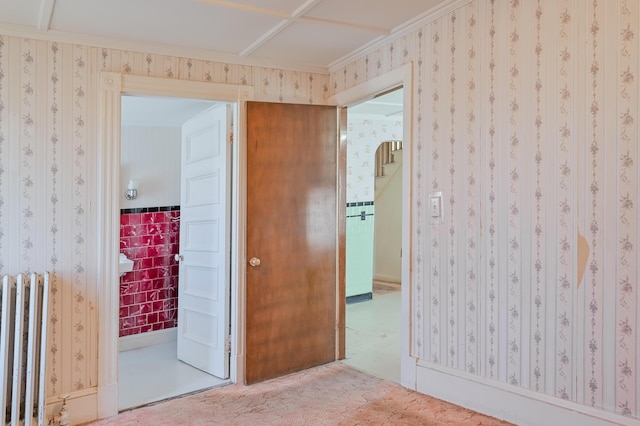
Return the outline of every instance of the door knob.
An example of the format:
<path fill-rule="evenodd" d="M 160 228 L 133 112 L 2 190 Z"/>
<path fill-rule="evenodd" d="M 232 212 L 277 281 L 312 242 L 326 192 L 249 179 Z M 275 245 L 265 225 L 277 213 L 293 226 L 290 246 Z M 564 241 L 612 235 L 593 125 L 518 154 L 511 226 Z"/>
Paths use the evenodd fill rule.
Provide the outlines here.
<path fill-rule="evenodd" d="M 255 257 L 254 257 L 249 260 L 249 264 L 253 267 L 259 266 L 261 263 L 260 259 Z"/>
<path fill-rule="evenodd" d="M 176 262 L 180 262 L 184 260 L 183 255 L 177 254 L 175 254 L 174 258 Z"/>

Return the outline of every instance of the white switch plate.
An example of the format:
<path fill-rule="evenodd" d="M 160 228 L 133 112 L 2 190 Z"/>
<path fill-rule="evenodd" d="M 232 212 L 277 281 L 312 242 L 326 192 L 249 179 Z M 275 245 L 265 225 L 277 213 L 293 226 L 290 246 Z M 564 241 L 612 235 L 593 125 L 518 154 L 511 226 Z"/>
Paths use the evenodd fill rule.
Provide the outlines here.
<path fill-rule="evenodd" d="M 441 190 L 437 192 L 433 192 L 428 194 L 429 222 L 431 224 L 439 224 L 444 223 L 443 200 L 443 194 Z"/>
<path fill-rule="evenodd" d="M 436 218 L 440 217 L 441 204 L 441 200 L 440 197 L 431 197 L 430 200 L 430 213 L 432 218 Z"/>

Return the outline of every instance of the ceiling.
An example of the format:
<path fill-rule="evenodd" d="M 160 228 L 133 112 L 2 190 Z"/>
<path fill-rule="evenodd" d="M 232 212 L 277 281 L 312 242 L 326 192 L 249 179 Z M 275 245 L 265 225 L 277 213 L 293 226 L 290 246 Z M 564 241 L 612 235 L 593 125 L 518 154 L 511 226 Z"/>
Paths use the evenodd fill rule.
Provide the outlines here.
<path fill-rule="evenodd" d="M 103 45 L 105 40 L 138 43 L 147 51 L 151 50 L 148 45 L 167 46 L 216 54 L 228 61 L 300 69 L 328 69 L 336 62 L 406 28 L 449 0 L 173 0 L 1 0 L 0 5 L 0 28 L 24 28 L 53 36 L 65 36 L 65 40 L 72 38 L 76 42 Z M 103 41 L 97 44 L 90 37 Z"/>

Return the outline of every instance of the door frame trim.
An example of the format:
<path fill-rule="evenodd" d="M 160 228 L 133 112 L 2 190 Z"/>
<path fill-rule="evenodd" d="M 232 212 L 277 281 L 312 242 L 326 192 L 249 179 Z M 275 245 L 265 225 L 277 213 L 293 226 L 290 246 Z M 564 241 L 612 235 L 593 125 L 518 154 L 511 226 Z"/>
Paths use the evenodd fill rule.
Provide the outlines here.
<path fill-rule="evenodd" d="M 97 355 L 97 419 L 118 414 L 119 286 L 114 284 L 119 281 L 118 267 L 120 210 L 121 95 L 130 94 L 200 99 L 235 103 L 237 122 L 234 127 L 234 135 L 232 168 L 231 233 L 231 297 L 232 347 L 230 373 L 231 382 L 244 381 L 244 260 L 246 184 L 244 173 L 246 169 L 246 101 L 254 99 L 254 86 L 245 86 L 140 76 L 110 72 L 101 72 L 99 84 L 97 151 L 98 169 L 95 174 L 97 230 L 97 261 L 95 268 L 98 279 L 97 288 L 97 347 L 91 352 Z"/>
<path fill-rule="evenodd" d="M 401 261 L 402 268 L 401 279 L 401 384 L 405 387 L 416 390 L 417 359 L 411 355 L 413 351 L 412 311 L 412 275 L 411 262 L 413 257 L 412 250 L 412 206 L 413 144 L 413 62 L 408 62 L 400 67 L 336 94 L 329 100 L 340 107 L 347 107 L 347 114 L 349 106 L 371 99 L 376 95 L 397 86 L 403 86 L 403 122 L 402 219 L 402 251 L 403 255 Z M 345 206 L 340 206 L 343 216 Z"/>

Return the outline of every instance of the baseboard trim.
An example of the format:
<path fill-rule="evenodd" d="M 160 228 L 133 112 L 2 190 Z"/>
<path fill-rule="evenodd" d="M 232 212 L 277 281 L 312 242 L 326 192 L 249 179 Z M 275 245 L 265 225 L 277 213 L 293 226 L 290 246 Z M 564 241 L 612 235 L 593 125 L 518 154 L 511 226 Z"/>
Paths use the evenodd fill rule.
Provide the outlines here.
<path fill-rule="evenodd" d="M 467 374 L 448 368 L 419 362 L 417 369 L 417 391 L 485 414 L 523 426 L 545 426 L 551 424 L 559 424 L 589 426 L 601 426 L 605 424 L 638 426 L 638 419 L 622 416 L 591 407 L 521 388 Z"/>
<path fill-rule="evenodd" d="M 392 283 L 401 283 L 401 280 L 402 281 L 400 276 L 389 275 L 379 274 L 374 274 L 373 280 L 380 281 Z"/>
<path fill-rule="evenodd" d="M 372 300 L 372 292 L 356 295 L 354 295 L 346 297 L 346 304 L 349 304 Z"/>
<path fill-rule="evenodd" d="M 136 349 L 177 340 L 177 327 L 161 330 L 121 337 L 118 339 L 120 352 Z"/>
<path fill-rule="evenodd" d="M 83 391 L 70 392 L 66 397 L 66 407 L 69 414 L 69 425 L 81 424 L 96 420 L 98 418 L 97 407 L 97 387 L 81 390 Z M 60 395 L 46 398 L 46 415 L 48 421 L 58 414 L 62 407 L 63 399 Z"/>

